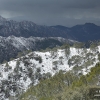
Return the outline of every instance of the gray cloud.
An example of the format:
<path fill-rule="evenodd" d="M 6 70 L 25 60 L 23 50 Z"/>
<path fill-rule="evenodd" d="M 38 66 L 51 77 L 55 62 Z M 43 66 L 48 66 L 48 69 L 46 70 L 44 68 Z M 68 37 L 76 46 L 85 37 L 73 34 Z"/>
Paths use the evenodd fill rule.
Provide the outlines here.
<path fill-rule="evenodd" d="M 98 25 L 100 25 L 100 12 L 99 14 L 100 8 L 100 0 L 0 0 L 0 15 L 7 18 L 12 18 L 18 20 L 27 19 L 25 20 L 30 20 L 38 24 L 45 25 L 57 25 L 57 24 L 61 25 L 72 26 L 76 24 L 83 24 L 87 22 L 92 22 Z"/>

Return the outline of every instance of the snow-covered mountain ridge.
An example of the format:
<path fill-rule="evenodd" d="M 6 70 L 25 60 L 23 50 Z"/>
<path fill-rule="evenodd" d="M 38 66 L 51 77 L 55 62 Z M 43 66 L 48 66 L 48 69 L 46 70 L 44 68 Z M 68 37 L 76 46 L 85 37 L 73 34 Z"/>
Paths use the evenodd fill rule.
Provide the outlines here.
<path fill-rule="evenodd" d="M 59 37 L 48 37 L 50 38 L 44 37 L 31 37 L 27 38 L 21 37 L 10 36 L 8 37 L 0 37 L 1 42 L 3 40 L 6 42 L 8 42 L 15 47 L 20 50 L 20 49 L 23 50 L 20 48 L 33 49 L 33 46 L 35 49 L 35 46 L 36 42 L 40 41 L 40 42 L 44 40 L 51 39 L 56 40 L 62 43 L 69 43 L 78 42 L 73 40 L 67 39 L 66 39 Z"/>
<path fill-rule="evenodd" d="M 92 48 L 87 49 L 83 48 L 76 48 L 72 47 L 63 49 L 56 49 L 44 52 L 40 52 L 36 51 L 30 53 L 25 56 L 22 57 L 0 65 L 0 85 L 1 83 L 0 90 L 0 96 L 2 99 L 0 100 L 10 100 L 10 98 L 15 96 L 17 97 L 22 93 L 28 89 L 31 85 L 35 85 L 38 84 L 39 80 L 43 79 L 48 78 L 54 75 L 61 70 L 64 72 L 71 70 L 76 74 L 78 75 L 83 74 L 85 75 L 86 74 L 90 71 L 90 68 L 94 67 L 97 62 L 99 62 L 100 50 L 100 46 L 99 46 L 95 48 L 90 49 Z"/>
<path fill-rule="evenodd" d="M 60 37 L 48 37 L 50 38 L 42 37 L 31 37 L 27 38 L 21 37 L 17 37 L 13 36 L 5 37 L 0 36 L 0 55 L 1 53 L 0 58 L 0 63 L 4 61 L 5 60 L 9 61 L 10 58 L 14 58 L 19 54 L 17 53 L 25 50 L 34 50 L 32 51 L 36 50 L 45 49 L 49 47 L 50 48 L 52 48 L 56 46 L 60 46 L 64 44 L 65 43 L 70 43 L 77 42 L 72 40 L 62 38 Z"/>

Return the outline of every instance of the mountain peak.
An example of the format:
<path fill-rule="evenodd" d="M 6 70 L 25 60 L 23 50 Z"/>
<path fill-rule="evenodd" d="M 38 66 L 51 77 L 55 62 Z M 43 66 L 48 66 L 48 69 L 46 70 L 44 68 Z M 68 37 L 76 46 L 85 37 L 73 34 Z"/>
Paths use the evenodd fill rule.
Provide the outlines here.
<path fill-rule="evenodd" d="M 1 15 L 0 18 L 0 25 L 4 24 L 5 22 L 6 20 L 7 22 L 7 19 L 2 17 Z"/>
<path fill-rule="evenodd" d="M 8 19 L 5 18 L 0 15 L 0 21 L 6 21 Z"/>
<path fill-rule="evenodd" d="M 86 23 L 83 25 L 92 26 L 98 26 L 93 23 Z"/>

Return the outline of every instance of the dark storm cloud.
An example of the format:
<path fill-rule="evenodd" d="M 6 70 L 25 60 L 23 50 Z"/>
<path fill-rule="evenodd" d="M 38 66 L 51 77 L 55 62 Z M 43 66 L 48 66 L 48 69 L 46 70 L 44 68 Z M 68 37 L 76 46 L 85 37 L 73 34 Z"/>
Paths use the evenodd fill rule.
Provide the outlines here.
<path fill-rule="evenodd" d="M 87 22 L 92 22 L 100 25 L 100 12 L 99 14 L 100 8 L 100 0 L 0 0 L 0 12 L 1 16 L 8 17 L 14 17 L 14 19 L 25 19 L 34 21 L 35 23 L 47 25 L 55 25 L 59 24 L 63 25 L 70 26 L 77 24 L 79 24 Z"/>

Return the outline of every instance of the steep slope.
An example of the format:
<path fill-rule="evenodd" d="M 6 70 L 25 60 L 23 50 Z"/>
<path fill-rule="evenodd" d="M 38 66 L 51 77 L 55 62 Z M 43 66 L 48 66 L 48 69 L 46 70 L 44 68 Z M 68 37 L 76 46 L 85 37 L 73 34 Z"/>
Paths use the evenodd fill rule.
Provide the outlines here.
<path fill-rule="evenodd" d="M 0 65 L 0 81 L 1 85 L 0 88 L 0 98 L 1 96 L 2 100 L 6 100 L 7 98 L 11 98 L 12 96 L 15 98 L 16 98 L 30 87 L 30 86 L 38 84 L 41 79 L 45 79 L 50 77 L 54 75 L 61 70 L 64 72 L 66 72 L 70 70 L 73 70 L 76 75 L 85 75 L 90 72 L 90 68 L 92 68 L 98 61 L 99 63 L 100 53 L 100 46 L 97 47 L 92 49 L 88 49 L 76 48 L 72 47 L 63 49 L 56 49 L 45 52 L 32 52 L 28 54 L 27 55 L 20 58 L 16 59 L 4 64 Z"/>

